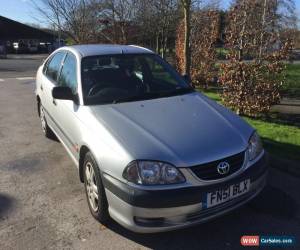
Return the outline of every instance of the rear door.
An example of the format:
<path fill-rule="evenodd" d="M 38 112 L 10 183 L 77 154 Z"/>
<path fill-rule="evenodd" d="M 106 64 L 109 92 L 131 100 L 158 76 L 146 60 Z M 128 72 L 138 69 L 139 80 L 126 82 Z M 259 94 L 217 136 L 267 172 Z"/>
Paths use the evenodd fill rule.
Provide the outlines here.
<path fill-rule="evenodd" d="M 42 81 L 40 86 L 40 90 L 42 94 L 41 99 L 41 101 L 45 111 L 47 122 L 50 126 L 53 130 L 54 129 L 56 133 L 58 130 L 57 124 L 56 124 L 54 119 L 55 105 L 55 101 L 52 96 L 52 91 L 53 87 L 57 86 L 57 81 L 64 57 L 66 56 L 66 52 L 62 51 L 60 51 L 56 53 L 50 58 L 49 58 L 44 67 L 43 72 Z"/>

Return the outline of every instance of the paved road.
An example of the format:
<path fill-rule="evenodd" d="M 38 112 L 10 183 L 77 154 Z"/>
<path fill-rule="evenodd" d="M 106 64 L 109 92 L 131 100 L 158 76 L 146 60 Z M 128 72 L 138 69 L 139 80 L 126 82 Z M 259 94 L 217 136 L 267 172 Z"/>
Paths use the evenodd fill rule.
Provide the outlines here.
<path fill-rule="evenodd" d="M 28 77 L 35 76 L 38 67 L 47 56 L 48 55 L 8 55 L 8 59 L 0 59 L 0 79 L 7 78 L 24 77 Z"/>
<path fill-rule="evenodd" d="M 131 233 L 113 222 L 106 227 L 94 220 L 90 214 L 87 205 L 83 186 L 79 181 L 76 168 L 71 161 L 60 143 L 43 137 L 36 111 L 33 89 L 33 80 L 4 79 L 0 84 L 0 249 L 8 250 L 13 249 L 145 249 L 214 249 L 239 249 L 241 235 L 292 235 L 297 236 L 300 242 L 300 214 L 299 210 L 300 202 L 299 187 L 300 180 L 276 170 L 271 170 L 270 174 L 269 183 L 263 194 L 251 203 L 232 213 L 208 223 L 191 228 L 168 233 L 145 235 Z"/>

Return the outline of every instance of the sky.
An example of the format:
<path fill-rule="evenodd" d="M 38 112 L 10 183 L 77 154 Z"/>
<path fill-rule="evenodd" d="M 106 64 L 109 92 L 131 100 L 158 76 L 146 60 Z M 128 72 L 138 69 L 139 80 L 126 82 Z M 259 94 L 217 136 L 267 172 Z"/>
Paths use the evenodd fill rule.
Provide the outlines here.
<path fill-rule="evenodd" d="M 2 16 L 24 23 L 31 23 L 46 27 L 47 23 L 44 21 L 36 10 L 34 6 L 33 1 L 37 3 L 37 4 L 41 1 L 39 0 L 0 0 L 0 16 Z M 300 17 L 300 0 L 295 0 L 297 11 L 298 16 Z M 222 6 L 225 8 L 229 6 L 230 0 L 222 0 Z"/>
<path fill-rule="evenodd" d="M 2 16 L 24 23 L 30 23 L 37 24 L 43 26 L 47 26 L 47 24 L 45 23 L 41 23 L 41 18 L 39 14 L 35 8 L 32 0 L 0 0 L 0 16 Z M 40 2 L 40 0 L 34 0 L 34 2 Z"/>

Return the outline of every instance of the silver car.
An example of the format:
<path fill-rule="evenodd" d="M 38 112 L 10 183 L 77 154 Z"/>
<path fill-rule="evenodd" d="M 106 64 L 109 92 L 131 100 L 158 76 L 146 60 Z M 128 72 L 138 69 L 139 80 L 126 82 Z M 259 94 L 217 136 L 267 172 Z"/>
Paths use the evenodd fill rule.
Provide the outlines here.
<path fill-rule="evenodd" d="M 185 227 L 209 220 L 232 210 L 254 198 L 264 188 L 267 172 L 267 160 L 259 137 L 255 130 L 242 119 L 224 107 L 211 100 L 193 88 L 187 78 L 180 75 L 160 57 L 151 51 L 142 47 L 117 45 L 76 45 L 78 46 L 63 47 L 53 52 L 38 70 L 36 80 L 36 98 L 43 131 L 48 138 L 55 134 L 77 166 L 80 180 L 84 183 L 89 207 L 93 216 L 101 222 L 106 222 L 111 218 L 132 231 L 145 233 L 166 231 Z"/>

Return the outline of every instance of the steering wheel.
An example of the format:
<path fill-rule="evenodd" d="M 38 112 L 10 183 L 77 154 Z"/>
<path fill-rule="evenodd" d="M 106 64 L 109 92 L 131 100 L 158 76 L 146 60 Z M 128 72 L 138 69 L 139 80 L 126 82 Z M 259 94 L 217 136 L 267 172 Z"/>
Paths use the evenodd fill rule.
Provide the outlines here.
<path fill-rule="evenodd" d="M 103 84 L 98 83 L 94 85 L 90 88 L 90 89 L 88 93 L 88 96 L 92 96 L 99 92 L 100 90 L 107 87 L 109 85 Z"/>

